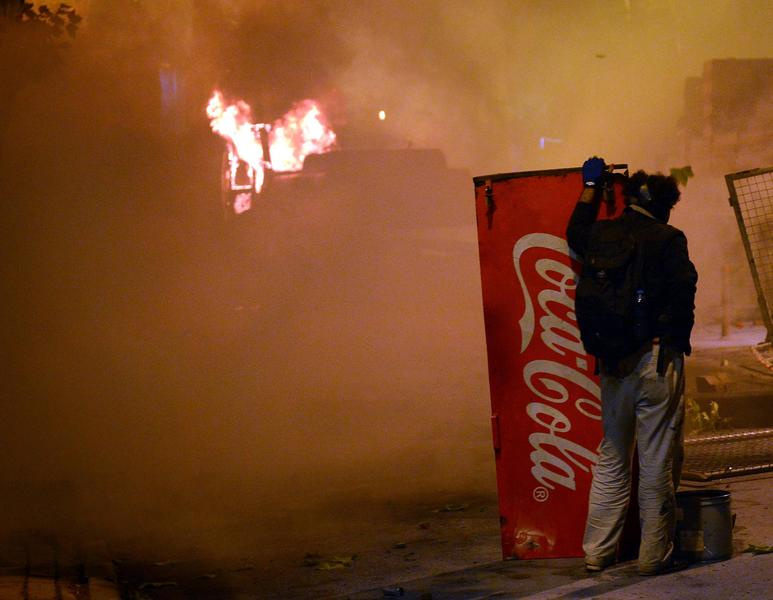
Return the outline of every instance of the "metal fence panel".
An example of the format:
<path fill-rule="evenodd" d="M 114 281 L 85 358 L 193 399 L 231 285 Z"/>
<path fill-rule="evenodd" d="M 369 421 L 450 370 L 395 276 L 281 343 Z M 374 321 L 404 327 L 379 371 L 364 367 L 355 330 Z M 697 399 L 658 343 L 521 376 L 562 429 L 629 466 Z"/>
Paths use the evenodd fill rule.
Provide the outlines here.
<path fill-rule="evenodd" d="M 773 429 L 752 429 L 706 435 L 685 439 L 685 457 L 682 478 L 688 481 L 700 481 L 768 472 L 773 470 Z"/>
<path fill-rule="evenodd" d="M 730 174 L 725 177 L 730 196 L 730 200 L 735 212 L 755 285 L 762 317 L 768 332 L 767 341 L 773 341 L 773 167 L 762 169 L 757 169 Z"/>

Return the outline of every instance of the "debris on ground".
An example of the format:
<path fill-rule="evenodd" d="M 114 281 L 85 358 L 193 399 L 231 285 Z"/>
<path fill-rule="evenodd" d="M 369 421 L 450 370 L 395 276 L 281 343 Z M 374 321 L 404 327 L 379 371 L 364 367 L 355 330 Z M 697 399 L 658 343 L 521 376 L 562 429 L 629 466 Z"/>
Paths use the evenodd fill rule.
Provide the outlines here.
<path fill-rule="evenodd" d="M 761 546 L 751 544 L 743 551 L 746 552 L 751 553 L 755 555 L 773 553 L 773 546 L 769 545 Z"/>
<path fill-rule="evenodd" d="M 434 513 L 441 512 L 456 512 L 463 511 L 469 508 L 469 504 L 447 504 L 441 508 L 433 510 Z"/>
<path fill-rule="evenodd" d="M 725 372 L 719 371 L 714 373 L 698 376 L 696 378 L 696 388 L 699 393 L 725 393 L 734 383 L 730 375 Z"/>
<path fill-rule="evenodd" d="M 351 567 L 353 562 L 356 558 L 356 555 L 344 556 L 335 556 L 327 558 L 317 554 L 310 553 L 305 555 L 304 559 L 303 566 L 308 567 L 313 567 L 319 570 L 331 570 L 347 568 Z"/>
<path fill-rule="evenodd" d="M 167 560 L 163 561 L 157 561 L 153 563 L 156 566 L 161 567 L 168 566 L 172 566 L 176 564 L 176 562 L 172 560 Z"/>
<path fill-rule="evenodd" d="M 162 588 L 167 587 L 175 587 L 179 584 L 175 581 L 157 581 L 155 582 L 145 582 L 141 583 L 138 587 L 139 590 L 154 589 Z"/>

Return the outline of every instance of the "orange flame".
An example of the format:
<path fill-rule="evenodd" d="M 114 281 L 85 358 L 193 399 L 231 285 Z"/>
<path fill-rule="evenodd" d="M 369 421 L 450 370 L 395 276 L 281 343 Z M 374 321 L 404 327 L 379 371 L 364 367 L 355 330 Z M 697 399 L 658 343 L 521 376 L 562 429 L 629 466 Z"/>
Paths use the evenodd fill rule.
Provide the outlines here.
<path fill-rule="evenodd" d="M 328 151 L 335 145 L 336 135 L 328 126 L 325 119 L 316 101 L 307 99 L 297 103 L 279 120 L 275 122 L 270 131 L 269 141 L 272 167 L 276 171 L 296 171 L 302 168 L 305 157 L 314 153 L 324 153 Z"/>
<path fill-rule="evenodd" d="M 219 91 L 215 91 L 209 101 L 206 110 L 212 130 L 226 139 L 234 153 L 255 171 L 255 189 L 259 192 L 263 184 L 264 172 L 263 149 L 258 138 L 255 134 L 255 127 L 251 122 L 251 110 L 248 104 L 240 100 L 233 104 L 226 104 L 223 94 Z"/>
<path fill-rule="evenodd" d="M 229 150 L 253 169 L 255 173 L 255 189 L 258 193 L 263 186 L 265 166 L 275 171 L 296 171 L 302 169 L 304 158 L 310 154 L 327 152 L 335 146 L 336 135 L 329 126 L 317 102 L 313 100 L 304 100 L 297 103 L 281 118 L 272 125 L 256 124 L 252 123 L 251 107 L 242 100 L 227 104 L 220 90 L 215 90 L 206 107 L 206 113 L 209 118 L 212 131 L 226 139 L 229 145 Z M 259 129 L 266 129 L 269 135 L 268 140 L 270 155 L 270 164 L 265 160 L 259 134 Z"/>

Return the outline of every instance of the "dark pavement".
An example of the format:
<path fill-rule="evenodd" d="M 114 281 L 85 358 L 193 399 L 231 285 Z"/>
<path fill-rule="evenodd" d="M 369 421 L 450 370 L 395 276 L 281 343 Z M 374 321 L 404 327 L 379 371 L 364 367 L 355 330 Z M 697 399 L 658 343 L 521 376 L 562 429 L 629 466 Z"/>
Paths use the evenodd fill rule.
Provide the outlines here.
<path fill-rule="evenodd" d="M 713 563 L 698 563 L 681 572 L 652 578 L 638 576 L 635 562 L 621 563 L 596 576 L 585 573 L 582 558 L 502 562 L 490 440 L 484 427 L 456 443 L 452 453 L 440 430 L 437 441 L 427 438 L 414 452 L 414 461 L 466 462 L 467 471 L 472 466 L 481 477 L 456 489 L 429 489 L 409 474 L 392 473 L 391 486 L 364 478 L 355 486 L 350 481 L 337 489 L 320 487 L 315 496 L 300 496 L 269 515 L 246 511 L 229 526 L 249 540 L 257 532 L 252 544 L 212 551 L 205 543 L 197 547 L 195 540 L 205 537 L 206 523 L 185 533 L 189 546 L 153 548 L 139 542 L 93 540 L 88 531 L 68 538 L 27 531 L 6 535 L 1 544 L 0 598 L 74 598 L 110 599 L 119 597 L 140 600 L 275 598 L 280 599 L 330 598 L 364 600 L 393 597 L 434 599 L 521 598 L 655 598 L 706 599 L 763 598 L 773 597 L 773 560 L 769 554 L 756 555 L 746 550 L 773 544 L 773 521 L 770 517 L 773 477 L 771 472 L 684 483 L 683 489 L 728 489 L 731 493 L 731 509 L 735 517 L 732 559 Z M 770 418 L 770 381 L 748 348 L 761 331 L 753 328 L 723 344 L 698 344 L 689 366 L 688 394 L 698 395 L 696 378 L 724 372 L 722 389 L 703 388 L 701 401 L 718 400 L 723 425 L 733 425 L 733 416 L 743 415 L 738 424 L 747 425 L 749 414 L 761 424 Z M 723 394 L 734 392 L 732 403 L 723 403 Z M 147 515 L 156 524 L 163 516 Z M 755 403 L 739 409 L 741 402 Z"/>

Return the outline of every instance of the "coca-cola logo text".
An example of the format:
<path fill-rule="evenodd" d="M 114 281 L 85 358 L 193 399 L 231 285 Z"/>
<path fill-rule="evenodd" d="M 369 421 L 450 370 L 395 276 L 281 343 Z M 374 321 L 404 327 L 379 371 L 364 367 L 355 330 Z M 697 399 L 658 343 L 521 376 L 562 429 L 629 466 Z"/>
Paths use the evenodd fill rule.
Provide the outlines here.
<path fill-rule="evenodd" d="M 525 408 L 526 413 L 539 429 L 530 433 L 528 439 L 531 449 L 532 475 L 541 486 L 554 490 L 557 485 L 572 490 L 576 489 L 575 468 L 587 472 L 598 459 L 598 453 L 572 439 L 573 424 L 570 416 L 573 406 L 578 416 L 597 421 L 601 419 L 600 390 L 598 384 L 589 376 L 590 362 L 581 343 L 572 294 L 575 288 L 575 274 L 571 266 L 570 252 L 565 239 L 546 233 L 531 233 L 520 238 L 513 247 L 513 262 L 525 303 L 524 312 L 519 321 L 524 383 L 533 395 Z"/>

